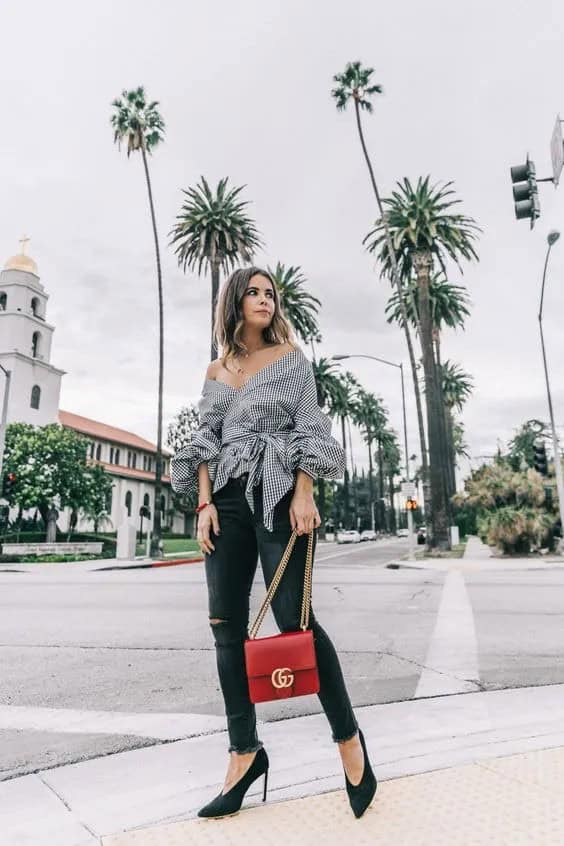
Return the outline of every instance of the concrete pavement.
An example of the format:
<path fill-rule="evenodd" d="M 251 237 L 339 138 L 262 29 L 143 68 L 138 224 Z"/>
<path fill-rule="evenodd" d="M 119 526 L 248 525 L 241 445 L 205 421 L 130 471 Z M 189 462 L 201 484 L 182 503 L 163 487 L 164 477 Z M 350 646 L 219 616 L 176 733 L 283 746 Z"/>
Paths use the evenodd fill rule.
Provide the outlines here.
<path fill-rule="evenodd" d="M 360 821 L 354 820 L 344 795 L 342 768 L 323 713 L 260 725 L 260 734 L 271 757 L 268 802 L 260 808 L 261 779 L 251 790 L 238 817 L 206 822 L 194 818 L 199 807 L 219 791 L 226 765 L 227 735 L 214 723 L 206 737 L 199 732 L 192 737 L 56 768 L 0 783 L 0 828 L 3 846 L 92 846 L 167 845 L 176 843 L 237 844 L 241 843 L 288 844 L 338 843 L 347 835 L 352 843 L 411 844 L 544 844 L 564 842 L 564 807 L 561 784 L 564 771 L 564 684 L 543 687 L 458 694 L 355 709 L 380 783 L 373 805 Z M 178 715 L 160 715 L 173 722 Z"/>

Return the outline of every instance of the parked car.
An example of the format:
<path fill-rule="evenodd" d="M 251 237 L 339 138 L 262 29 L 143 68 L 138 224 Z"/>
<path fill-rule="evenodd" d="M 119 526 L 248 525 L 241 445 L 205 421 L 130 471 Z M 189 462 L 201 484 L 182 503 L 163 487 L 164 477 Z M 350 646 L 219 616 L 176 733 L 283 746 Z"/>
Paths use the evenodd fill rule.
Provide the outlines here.
<path fill-rule="evenodd" d="M 360 537 L 360 541 L 375 541 L 377 538 L 377 532 L 371 529 L 366 529 L 361 532 Z"/>
<path fill-rule="evenodd" d="M 336 541 L 338 544 L 343 543 L 356 543 L 360 542 L 361 538 L 359 532 L 355 530 L 342 530 L 337 532 Z"/>
<path fill-rule="evenodd" d="M 408 538 L 409 536 L 409 532 L 407 528 L 402 528 L 397 530 L 396 535 L 399 538 Z"/>

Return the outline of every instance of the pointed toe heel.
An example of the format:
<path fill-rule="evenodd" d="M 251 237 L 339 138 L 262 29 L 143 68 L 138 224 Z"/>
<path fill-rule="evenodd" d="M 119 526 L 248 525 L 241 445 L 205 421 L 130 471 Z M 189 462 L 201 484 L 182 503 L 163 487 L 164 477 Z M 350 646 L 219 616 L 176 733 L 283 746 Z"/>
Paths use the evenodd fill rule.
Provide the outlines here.
<path fill-rule="evenodd" d="M 363 815 L 373 799 L 377 788 L 377 780 L 372 769 L 368 756 L 364 736 L 359 728 L 359 737 L 364 755 L 364 768 L 362 778 L 358 785 L 352 785 L 347 776 L 345 770 L 346 789 L 350 804 L 354 814 L 357 819 Z"/>
<path fill-rule="evenodd" d="M 221 793 L 205 806 L 199 810 L 198 816 L 204 818 L 218 818 L 235 814 L 240 810 L 245 795 L 252 783 L 264 774 L 263 802 L 266 802 L 269 761 L 268 756 L 264 748 L 260 746 L 251 765 L 243 777 L 225 794 Z"/>

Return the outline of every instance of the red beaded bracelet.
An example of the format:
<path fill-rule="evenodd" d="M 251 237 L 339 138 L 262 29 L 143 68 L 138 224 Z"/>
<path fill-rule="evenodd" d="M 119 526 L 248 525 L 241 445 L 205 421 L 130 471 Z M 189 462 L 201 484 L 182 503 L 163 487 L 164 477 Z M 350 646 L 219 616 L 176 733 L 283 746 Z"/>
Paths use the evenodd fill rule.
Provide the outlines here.
<path fill-rule="evenodd" d="M 198 505 L 194 510 L 197 515 L 200 511 L 201 511 L 207 506 L 211 504 L 211 501 L 207 501 Z"/>

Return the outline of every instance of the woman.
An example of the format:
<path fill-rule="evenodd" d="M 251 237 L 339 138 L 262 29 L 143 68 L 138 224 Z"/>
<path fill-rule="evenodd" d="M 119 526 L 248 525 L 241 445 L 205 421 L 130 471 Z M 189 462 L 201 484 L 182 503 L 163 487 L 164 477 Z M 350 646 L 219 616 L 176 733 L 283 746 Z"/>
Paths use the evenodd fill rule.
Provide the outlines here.
<path fill-rule="evenodd" d="M 222 287 L 216 311 L 216 338 L 223 355 L 208 366 L 200 403 L 200 424 L 189 445 L 178 451 L 171 461 L 172 488 L 178 492 L 199 494 L 197 538 L 205 557 L 210 623 L 214 635 L 218 671 L 227 717 L 230 759 L 222 792 L 198 812 L 201 817 L 218 817 L 237 812 L 251 783 L 264 774 L 264 802 L 266 793 L 269 759 L 257 734 L 255 706 L 250 702 L 244 655 L 244 641 L 248 637 L 249 597 L 259 555 L 267 587 L 270 583 L 294 528 L 298 536 L 286 570 L 273 599 L 272 609 L 280 631 L 296 631 L 299 626 L 308 533 L 321 525 L 313 494 L 314 477 L 340 478 L 344 471 L 344 452 L 331 433 L 331 423 L 319 408 L 311 363 L 293 341 L 290 325 L 282 313 L 275 283 L 268 273 L 255 267 L 236 270 Z M 333 644 L 311 610 L 309 624 L 313 632 L 320 682 L 319 698 L 327 716 L 343 762 L 347 792 L 355 816 L 361 817 L 375 794 L 377 783 L 368 759 L 364 739 L 356 721 Z"/>

